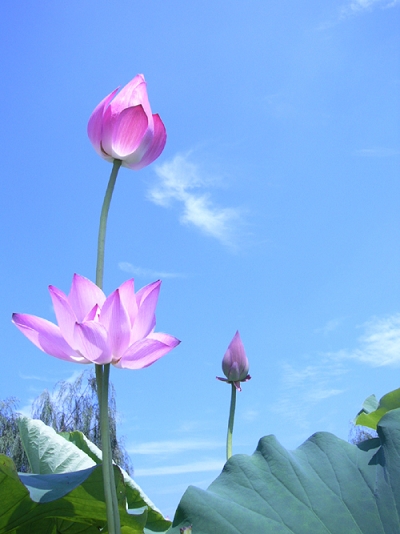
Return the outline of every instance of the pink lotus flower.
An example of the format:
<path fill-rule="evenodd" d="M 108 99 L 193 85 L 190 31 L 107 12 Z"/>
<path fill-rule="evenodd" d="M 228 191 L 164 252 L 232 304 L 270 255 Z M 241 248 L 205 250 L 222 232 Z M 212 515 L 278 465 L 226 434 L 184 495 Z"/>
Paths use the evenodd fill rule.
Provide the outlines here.
<path fill-rule="evenodd" d="M 44 319 L 35 316 L 23 314 L 13 314 L 13 322 L 25 336 L 44 352 L 59 359 L 79 363 L 112 364 L 118 368 L 140 369 L 150 365 L 176 347 L 181 342 L 170 335 L 154 332 L 155 322 L 155 311 L 161 282 L 157 281 L 142 288 L 135 295 L 133 279 L 126 281 L 107 298 L 101 289 L 85 277 L 75 274 L 73 278 L 71 289 L 68 296 L 53 286 L 48 286 L 56 315 L 58 326 Z"/>
<path fill-rule="evenodd" d="M 140 73 L 117 94 L 118 88 L 101 101 L 92 113 L 88 123 L 88 136 L 97 153 L 106 160 L 111 162 L 115 159 L 122 160 L 122 165 L 134 170 L 138 170 L 152 163 L 163 151 L 166 141 L 166 130 L 158 114 L 152 114 L 148 98 L 144 76 Z"/>
<path fill-rule="evenodd" d="M 218 380 L 224 381 L 229 383 L 233 383 L 238 391 L 241 391 L 240 382 L 245 382 L 251 379 L 250 375 L 248 374 L 249 368 L 249 363 L 245 353 L 245 350 L 238 331 L 237 331 L 230 344 L 223 358 L 222 364 L 222 368 L 226 378 L 217 377 Z"/>

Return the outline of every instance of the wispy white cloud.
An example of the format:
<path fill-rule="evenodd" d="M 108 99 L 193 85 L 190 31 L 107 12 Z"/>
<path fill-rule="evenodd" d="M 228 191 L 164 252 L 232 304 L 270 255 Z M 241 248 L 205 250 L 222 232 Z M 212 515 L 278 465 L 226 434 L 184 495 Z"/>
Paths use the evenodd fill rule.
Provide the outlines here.
<path fill-rule="evenodd" d="M 259 417 L 260 413 L 259 411 L 253 409 L 249 409 L 245 411 L 244 411 L 241 416 L 241 419 L 247 422 L 253 422 Z"/>
<path fill-rule="evenodd" d="M 136 276 L 142 276 L 148 278 L 160 279 L 173 278 L 181 278 L 186 276 L 180 273 L 176 273 L 164 271 L 160 271 L 143 268 L 135 266 L 128 262 L 119 262 L 118 265 L 119 269 L 125 272 L 132 274 Z"/>
<path fill-rule="evenodd" d="M 363 325 L 365 330 L 363 335 L 358 338 L 358 347 L 352 350 L 346 349 L 331 354 L 331 356 L 340 359 L 353 359 L 370 365 L 374 367 L 387 366 L 394 366 L 396 367 L 400 365 L 400 314 L 396 314 L 385 318 L 375 318 Z"/>
<path fill-rule="evenodd" d="M 310 419 L 309 415 L 314 406 L 334 396 L 340 395 L 346 391 L 339 387 L 335 387 L 335 382 L 340 380 L 340 377 L 347 372 L 340 361 L 332 360 L 320 356 L 318 363 L 308 365 L 302 368 L 296 368 L 292 365 L 287 363 L 283 364 L 282 392 L 277 401 L 271 408 L 273 411 L 292 421 L 296 426 L 306 432 L 310 426 Z"/>
<path fill-rule="evenodd" d="M 382 318 L 374 318 L 361 326 L 362 334 L 358 337 L 355 348 L 317 354 L 309 358 L 309 364 L 301 366 L 284 363 L 282 369 L 281 391 L 275 403 L 271 406 L 271 410 L 290 421 L 294 428 L 298 430 L 297 439 L 306 438 L 312 423 L 315 419 L 316 405 L 325 406 L 333 415 L 335 402 L 326 403 L 327 400 L 345 393 L 344 381 L 343 377 L 351 371 L 350 359 L 374 367 L 385 366 L 400 367 L 400 313 Z M 327 331 L 336 328 L 336 320 L 325 325 Z M 330 420 L 326 412 L 322 412 L 321 421 L 325 418 L 326 425 Z"/>
<path fill-rule="evenodd" d="M 189 433 L 203 433 L 203 434 L 209 430 L 209 426 L 208 422 L 204 421 L 192 420 L 188 420 L 180 423 L 177 429 L 178 432 L 186 434 Z"/>
<path fill-rule="evenodd" d="M 318 30 L 323 31 L 331 28 L 342 22 L 355 16 L 361 15 L 365 13 L 371 12 L 376 9 L 389 9 L 399 5 L 400 4 L 400 0 L 348 0 L 341 5 L 335 18 L 323 22 L 318 26 Z"/>
<path fill-rule="evenodd" d="M 149 455 L 156 455 L 175 454 L 188 451 L 214 449 L 224 447 L 224 443 L 222 442 L 193 439 L 194 440 L 183 440 L 151 442 L 142 443 L 137 445 L 131 446 L 127 449 L 130 454 Z"/>
<path fill-rule="evenodd" d="M 356 153 L 358 155 L 368 157 L 380 157 L 378 158 L 386 157 L 390 157 L 400 155 L 400 149 L 391 148 L 383 147 L 375 147 L 371 148 L 366 148 L 357 150 Z"/>
<path fill-rule="evenodd" d="M 324 326 L 315 330 L 315 333 L 322 333 L 326 335 L 327 334 L 334 331 L 339 327 L 343 320 L 343 318 L 336 318 L 330 320 L 326 322 Z"/>
<path fill-rule="evenodd" d="M 27 375 L 20 373 L 19 376 L 21 379 L 26 380 L 33 380 L 43 382 L 50 382 L 54 383 L 54 378 L 49 378 L 44 376 L 34 375 Z"/>
<path fill-rule="evenodd" d="M 21 373 L 19 373 L 19 377 L 24 380 L 36 381 L 41 382 L 48 383 L 52 383 L 54 386 L 60 379 L 60 375 L 57 376 L 59 377 L 51 377 L 43 375 L 28 375 Z M 75 381 L 82 372 L 83 371 L 73 371 L 70 376 L 65 379 L 63 379 L 67 382 L 71 383 Z"/>
<path fill-rule="evenodd" d="M 158 183 L 151 187 L 148 192 L 149 200 L 163 207 L 171 207 L 177 203 L 181 205 L 180 223 L 187 225 L 194 225 L 203 233 L 216 239 L 225 245 L 234 246 L 234 237 L 241 220 L 242 211 L 238 208 L 216 206 L 205 188 L 215 185 L 214 180 L 202 175 L 200 167 L 189 160 L 190 153 L 184 155 L 178 154 L 171 160 L 155 168 L 158 179 Z"/>
<path fill-rule="evenodd" d="M 340 365 L 335 362 L 331 362 L 325 359 L 317 364 L 311 365 L 298 369 L 291 365 L 286 363 L 283 366 L 283 384 L 286 389 L 294 389 L 303 388 L 309 390 L 312 384 L 319 384 L 320 391 L 324 390 L 324 385 L 331 382 L 331 379 L 342 375 L 345 371 Z"/>
<path fill-rule="evenodd" d="M 344 390 L 331 388 L 329 389 L 315 389 L 314 391 L 310 391 L 308 395 L 308 397 L 309 401 L 314 402 L 318 402 L 326 399 L 340 394 L 344 392 Z"/>
<path fill-rule="evenodd" d="M 341 7 L 341 17 L 347 17 L 352 15 L 361 13 L 366 11 L 370 11 L 375 8 L 385 9 L 394 7 L 400 3 L 400 0 L 352 0 L 347 4 Z"/>
<path fill-rule="evenodd" d="M 222 460 L 207 460 L 180 465 L 149 468 L 141 468 L 135 469 L 135 477 L 155 476 L 166 475 L 172 475 L 189 473 L 215 471 L 221 471 L 225 462 Z"/>

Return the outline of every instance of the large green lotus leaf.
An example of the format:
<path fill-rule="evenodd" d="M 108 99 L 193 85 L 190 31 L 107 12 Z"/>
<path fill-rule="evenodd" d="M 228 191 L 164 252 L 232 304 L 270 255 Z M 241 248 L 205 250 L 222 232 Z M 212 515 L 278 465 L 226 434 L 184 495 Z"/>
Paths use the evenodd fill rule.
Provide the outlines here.
<path fill-rule="evenodd" d="M 241 455 L 233 456 L 226 464 L 221 474 L 206 491 L 190 486 L 182 498 L 176 513 L 171 534 L 178 534 L 181 528 L 192 525 L 195 534 L 385 534 L 400 534 L 400 409 L 385 414 L 378 427 L 378 437 L 364 442 L 357 446 L 346 442 L 329 433 L 321 432 L 313 435 L 295 451 L 288 451 L 278 443 L 274 436 L 262 437 L 253 456 Z"/>
<path fill-rule="evenodd" d="M 357 415 L 355 422 L 355 424 L 365 426 L 376 430 L 378 424 L 381 418 L 389 411 L 400 408 L 400 388 L 385 395 L 377 403 L 376 398 L 373 394 L 365 400 L 361 410 Z"/>
<path fill-rule="evenodd" d="M 58 435 L 62 437 L 69 442 L 72 443 L 87 455 L 97 464 L 102 464 L 102 453 L 100 449 L 85 436 L 82 432 L 78 431 L 73 431 L 71 432 L 60 432 Z"/>
<path fill-rule="evenodd" d="M 10 458 L 0 455 L 0 533 L 24 534 L 43 533 L 94 534 L 104 528 L 106 521 L 106 512 L 103 489 L 102 468 L 98 466 L 76 472 L 52 475 L 17 474 L 15 467 Z M 121 498 L 120 503 L 121 522 L 124 527 L 123 531 L 127 534 L 142 534 L 146 519 L 146 511 L 140 516 L 134 516 L 127 514 L 124 508 L 124 486 L 123 479 L 117 467 L 114 468 L 117 483 L 117 491 Z"/>
<path fill-rule="evenodd" d="M 171 522 L 166 520 L 162 514 L 134 480 L 130 477 L 126 471 L 120 468 L 123 475 L 126 488 L 126 495 L 129 510 L 136 510 L 144 507 L 148 507 L 148 516 L 146 525 L 146 529 L 153 532 L 166 532 L 171 527 Z M 88 455 L 95 462 L 99 464 L 102 462 L 102 451 L 81 432 L 77 431 L 60 433 L 61 436 L 73 444 Z"/>
<path fill-rule="evenodd" d="M 67 441 L 61 436 L 56 433 L 54 429 L 46 425 L 41 420 L 20 417 L 18 423 L 21 439 L 27 455 L 33 473 L 38 474 L 53 474 L 77 471 L 95 466 L 96 464 L 89 456 L 77 448 L 74 444 Z"/>
<path fill-rule="evenodd" d="M 65 473 L 91 467 L 102 462 L 102 451 L 79 431 L 67 432 L 59 434 L 39 420 L 22 417 L 18 422 L 22 441 L 32 469 L 36 473 Z M 165 532 L 171 527 L 171 522 L 167 521 L 143 491 L 123 469 L 119 468 L 122 473 L 125 485 L 125 492 L 129 513 L 134 514 L 140 514 L 147 510 L 147 517 L 146 528 L 154 532 Z"/>

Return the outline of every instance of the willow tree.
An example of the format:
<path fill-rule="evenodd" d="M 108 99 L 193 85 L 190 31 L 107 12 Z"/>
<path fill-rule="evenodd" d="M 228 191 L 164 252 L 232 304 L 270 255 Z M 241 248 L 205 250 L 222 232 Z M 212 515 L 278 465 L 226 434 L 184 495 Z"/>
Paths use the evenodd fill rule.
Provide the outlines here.
<path fill-rule="evenodd" d="M 0 453 L 8 456 L 12 458 L 19 472 L 29 472 L 30 470 L 28 459 L 27 457 L 20 438 L 18 426 L 18 418 L 20 414 L 16 411 L 18 404 L 18 399 L 11 397 L 0 402 Z"/>
<path fill-rule="evenodd" d="M 101 449 L 100 428 L 100 418 L 95 375 L 92 370 L 83 372 L 73 381 L 67 380 L 58 382 L 51 393 L 47 388 L 33 401 L 31 413 L 33 418 L 41 420 L 57 432 L 71 432 L 77 430 L 82 432 L 88 439 Z M 19 472 L 29 472 L 29 465 L 20 440 L 17 421 L 20 414 L 16 411 L 17 401 L 14 397 L 0 402 L 0 452 L 11 457 Z M 123 444 L 123 440 L 117 438 L 116 423 L 117 416 L 115 390 L 110 383 L 109 416 L 112 454 L 114 462 L 131 474 L 132 470 L 132 464 Z"/>

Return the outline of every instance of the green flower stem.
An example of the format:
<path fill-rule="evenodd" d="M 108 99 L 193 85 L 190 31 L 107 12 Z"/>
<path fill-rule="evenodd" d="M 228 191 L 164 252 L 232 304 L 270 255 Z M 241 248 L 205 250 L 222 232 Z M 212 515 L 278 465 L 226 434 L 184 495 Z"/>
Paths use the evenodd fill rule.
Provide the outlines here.
<path fill-rule="evenodd" d="M 226 450 L 226 457 L 228 461 L 232 455 L 232 438 L 234 422 L 235 409 L 236 405 L 236 387 L 232 382 L 231 387 L 231 398 L 229 418 L 228 425 L 227 437 Z"/>
<path fill-rule="evenodd" d="M 97 390 L 100 413 L 100 425 L 102 449 L 103 461 L 103 472 L 104 490 L 106 506 L 108 530 L 109 534 L 120 534 L 121 530 L 117 497 L 112 460 L 109 425 L 108 408 L 109 380 L 110 364 L 103 365 L 95 365 L 96 371 L 96 376 Z M 101 212 L 98 239 L 98 243 L 96 273 L 96 283 L 98 287 L 103 288 L 104 261 L 106 232 L 108 213 L 116 180 L 122 160 L 114 160 L 113 166 L 105 195 Z"/>
<path fill-rule="evenodd" d="M 112 460 L 109 432 L 108 402 L 109 369 L 111 364 L 103 365 L 96 365 L 96 378 L 99 402 L 100 414 L 100 427 L 102 448 L 104 492 L 105 496 L 108 530 L 109 534 L 120 534 L 120 520 Z"/>
<path fill-rule="evenodd" d="M 114 188 L 116 180 L 122 161 L 120 160 L 114 160 L 113 166 L 109 181 L 105 195 L 101 212 L 99 229 L 98 240 L 97 265 L 96 268 L 96 283 L 102 290 L 103 284 L 104 264 L 105 242 L 106 232 L 108 213 Z"/>

